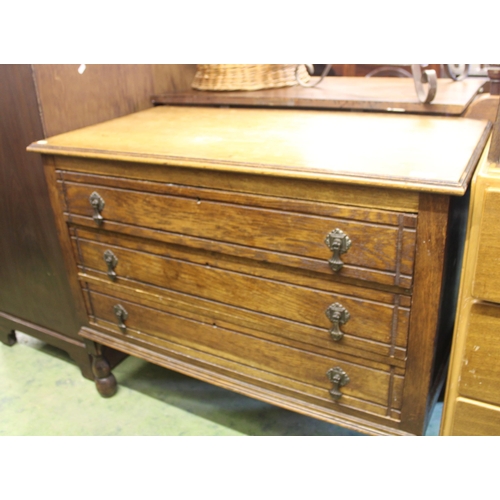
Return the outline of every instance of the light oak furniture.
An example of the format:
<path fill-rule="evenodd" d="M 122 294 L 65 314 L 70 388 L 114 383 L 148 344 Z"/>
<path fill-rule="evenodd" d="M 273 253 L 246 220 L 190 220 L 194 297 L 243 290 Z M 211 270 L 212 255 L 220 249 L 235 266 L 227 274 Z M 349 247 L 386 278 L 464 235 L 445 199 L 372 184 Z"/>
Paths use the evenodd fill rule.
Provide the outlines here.
<path fill-rule="evenodd" d="M 488 158 L 484 158 L 477 170 L 472 182 L 471 211 L 468 226 L 459 302 L 441 429 L 441 435 L 464 435 L 471 436 L 500 435 L 500 274 L 499 270 L 500 250 L 500 238 L 498 232 L 498 223 L 500 216 L 500 178 L 499 137 L 496 133 L 492 138 L 492 146 L 496 139 L 496 148 L 491 147 Z M 495 126 L 500 128 L 500 116 Z M 498 109 L 498 96 L 494 108 Z"/>
<path fill-rule="evenodd" d="M 490 133 L 490 122 L 457 118 L 295 110 L 162 106 L 34 143 L 28 150 L 41 153 L 74 295 L 83 295 L 87 309 L 81 334 L 92 354 L 97 388 L 103 396 L 113 395 L 116 384 L 99 346 L 108 346 L 232 390 L 336 424 L 372 434 L 422 434 L 444 378 L 452 330 L 468 184 Z"/>
<path fill-rule="evenodd" d="M 0 341 L 9 346 L 16 343 L 15 330 L 22 331 L 68 352 L 86 377 L 93 378 L 89 357 L 82 339 L 77 335 L 82 325 L 79 321 L 77 310 L 85 307 L 80 296 L 72 296 L 64 265 L 46 185 L 41 158 L 26 152 L 26 146 L 35 140 L 132 113 L 150 107 L 150 94 L 189 88 L 196 69 L 194 65 L 87 65 L 85 72 L 77 65 L 0 65 L 0 324 Z M 117 361 L 124 356 L 113 356 L 108 350 L 108 357 Z"/>

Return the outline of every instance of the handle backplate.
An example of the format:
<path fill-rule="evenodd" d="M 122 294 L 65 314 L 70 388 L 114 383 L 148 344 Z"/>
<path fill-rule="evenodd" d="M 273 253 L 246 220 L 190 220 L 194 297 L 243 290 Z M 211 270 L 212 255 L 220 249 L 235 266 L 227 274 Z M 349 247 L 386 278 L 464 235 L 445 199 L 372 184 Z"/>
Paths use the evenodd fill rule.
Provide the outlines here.
<path fill-rule="evenodd" d="M 119 327 L 122 331 L 124 334 L 126 330 L 126 326 L 124 322 L 126 321 L 128 317 L 128 313 L 125 308 L 121 305 L 117 303 L 114 307 L 114 313 L 117 318 L 119 322 Z"/>
<path fill-rule="evenodd" d="M 329 392 L 333 399 L 337 400 L 341 398 L 342 394 L 339 388 L 344 386 L 350 382 L 350 379 L 347 374 L 342 368 L 338 367 L 334 367 L 327 371 L 327 376 L 334 386 Z"/>
<path fill-rule="evenodd" d="M 352 244 L 351 240 L 346 233 L 341 230 L 337 228 L 330 232 L 325 239 L 325 243 L 330 249 L 333 253 L 332 257 L 329 261 L 330 266 L 334 272 L 338 272 L 342 268 L 344 264 L 340 257 L 340 256 L 348 251 Z"/>
<path fill-rule="evenodd" d="M 95 222 L 99 225 L 101 225 L 103 221 L 103 217 L 102 217 L 101 213 L 104 208 L 105 204 L 104 200 L 98 193 L 94 191 L 89 198 L 90 203 L 93 209 L 93 218 Z"/>
<path fill-rule="evenodd" d="M 334 341 L 338 341 L 343 338 L 344 334 L 340 329 L 341 325 L 344 325 L 350 318 L 350 314 L 346 308 L 339 303 L 331 304 L 325 312 L 326 315 L 332 323 L 332 327 L 330 331 L 331 336 Z"/>
<path fill-rule="evenodd" d="M 116 280 L 117 275 L 114 269 L 115 269 L 118 263 L 118 259 L 114 253 L 110 250 L 106 250 L 104 253 L 103 257 L 108 269 L 107 273 L 109 278 L 114 281 L 115 280 Z"/>

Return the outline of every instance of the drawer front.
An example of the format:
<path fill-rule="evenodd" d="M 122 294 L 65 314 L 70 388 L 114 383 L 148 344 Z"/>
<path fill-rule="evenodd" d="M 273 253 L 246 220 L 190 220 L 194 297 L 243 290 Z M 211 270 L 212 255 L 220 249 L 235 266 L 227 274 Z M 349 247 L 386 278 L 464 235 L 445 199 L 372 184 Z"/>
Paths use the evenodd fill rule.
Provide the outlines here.
<path fill-rule="evenodd" d="M 415 238 L 415 217 L 408 215 L 379 211 L 370 217 L 370 210 L 331 206 L 330 212 L 334 216 L 327 216 L 324 205 L 314 209 L 314 203 L 247 195 L 241 199 L 234 193 L 224 197 L 212 191 L 185 187 L 181 197 L 171 186 L 147 184 L 148 188 L 166 192 L 139 192 L 144 186 L 136 181 L 122 181 L 126 187 L 118 189 L 97 184 L 81 184 L 65 180 L 64 185 L 67 207 L 71 220 L 79 224 L 97 225 L 91 218 L 95 214 L 88 197 L 97 192 L 103 201 L 99 228 L 177 243 L 181 237 L 184 244 L 320 272 L 330 275 L 369 280 L 385 284 L 410 287 L 413 270 Z M 327 245 L 326 240 L 329 235 L 333 250 Z M 333 269 L 330 260 L 340 264 Z M 364 221 L 361 216 L 366 213 L 368 220 Z"/>
<path fill-rule="evenodd" d="M 389 365 L 364 361 L 351 357 L 332 357 L 304 351 L 231 330 L 212 323 L 206 323 L 166 312 L 159 309 L 136 304 L 101 292 L 97 287 L 90 287 L 87 293 L 92 309 L 92 325 L 112 332 L 120 337 L 149 343 L 151 349 L 166 349 L 180 353 L 188 353 L 191 357 L 222 367 L 232 367 L 236 372 L 249 375 L 267 382 L 281 385 L 334 408 L 345 406 L 384 415 L 393 410 L 397 412 L 401 404 L 403 377 L 395 374 Z M 344 385 L 335 385 L 327 375 L 328 370 L 339 367 L 345 372 L 350 381 Z M 338 400 L 333 398 L 329 391 L 341 392 Z"/>
<path fill-rule="evenodd" d="M 497 407 L 459 398 L 456 403 L 454 418 L 450 434 L 453 436 L 500 436 L 500 407 Z"/>
<path fill-rule="evenodd" d="M 267 269 L 266 275 L 256 276 L 252 262 L 244 261 L 228 262 L 219 254 L 184 252 L 182 247 L 174 247 L 77 229 L 75 242 L 82 272 L 85 276 L 94 276 L 114 284 L 136 289 L 142 285 L 155 285 L 141 287 L 147 293 L 161 295 L 168 291 L 176 292 L 181 302 L 192 301 L 193 297 L 209 301 L 215 317 L 225 312 L 244 325 L 249 322 L 249 312 L 255 313 L 250 320 L 261 329 L 278 335 L 283 339 L 290 339 L 332 349 L 347 347 L 404 358 L 406 349 L 410 308 L 403 306 L 402 301 L 409 305 L 409 298 L 386 292 L 368 290 L 344 284 L 325 283 L 330 289 L 321 289 L 323 281 L 303 278 L 299 283 L 296 277 Z M 109 264 L 109 256 L 114 259 Z"/>
<path fill-rule="evenodd" d="M 459 388 L 460 395 L 486 402 L 500 405 L 500 307 L 477 303 L 471 307 L 470 322 L 462 365 Z"/>
<path fill-rule="evenodd" d="M 487 189 L 485 194 L 482 219 L 480 226 L 479 241 L 476 273 L 473 282 L 473 289 L 472 293 L 474 297 L 493 302 L 500 303 L 500 233 L 498 229 L 498 222 L 500 219 L 500 190 L 496 189 Z"/>

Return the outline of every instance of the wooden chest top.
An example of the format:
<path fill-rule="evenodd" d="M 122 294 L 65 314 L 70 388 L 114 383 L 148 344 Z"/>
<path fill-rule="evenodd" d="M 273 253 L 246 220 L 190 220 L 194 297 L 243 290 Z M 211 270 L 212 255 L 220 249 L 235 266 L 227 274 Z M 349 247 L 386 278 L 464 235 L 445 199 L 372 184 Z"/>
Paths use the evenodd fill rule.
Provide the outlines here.
<path fill-rule="evenodd" d="M 459 195 L 463 194 L 489 134 L 490 124 L 486 121 L 447 117 L 297 110 L 161 106 L 34 143 L 27 149 L 40 153 L 180 166 L 285 177 L 289 177 Z"/>

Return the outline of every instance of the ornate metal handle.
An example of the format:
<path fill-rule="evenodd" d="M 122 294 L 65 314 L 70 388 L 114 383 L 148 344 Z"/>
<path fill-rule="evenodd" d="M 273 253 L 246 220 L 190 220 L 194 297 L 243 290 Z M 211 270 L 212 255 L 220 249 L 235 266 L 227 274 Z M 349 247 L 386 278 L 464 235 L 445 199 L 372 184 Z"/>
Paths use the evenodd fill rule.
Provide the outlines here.
<path fill-rule="evenodd" d="M 103 257 L 105 262 L 107 265 L 108 269 L 107 273 L 109 278 L 114 281 L 115 280 L 116 280 L 117 275 L 115 271 L 114 270 L 118 264 L 118 260 L 114 253 L 110 250 L 106 250 Z"/>
<path fill-rule="evenodd" d="M 334 386 L 329 392 L 334 400 L 338 400 L 342 395 L 339 388 L 344 386 L 351 381 L 347 374 L 342 368 L 338 367 L 334 367 L 329 370 L 326 375 L 333 384 Z"/>
<path fill-rule="evenodd" d="M 345 334 L 340 330 L 340 326 L 345 324 L 350 318 L 350 314 L 346 308 L 339 303 L 335 303 L 330 305 L 326 311 L 326 315 L 332 323 L 332 327 L 330 331 L 331 336 L 334 341 L 338 341 L 342 339 Z"/>
<path fill-rule="evenodd" d="M 105 203 L 103 199 L 97 192 L 94 192 L 90 195 L 89 200 L 94 212 L 93 217 L 94 221 L 99 225 L 101 225 L 103 221 L 103 218 L 101 214 L 102 210 L 104 209 Z"/>
<path fill-rule="evenodd" d="M 330 249 L 333 253 L 333 257 L 329 261 L 330 266 L 334 272 L 338 271 L 342 268 L 344 264 L 342 260 L 340 259 L 340 255 L 348 251 L 351 246 L 351 241 L 347 234 L 337 228 L 335 230 L 331 231 L 325 239 L 325 243 Z"/>
<path fill-rule="evenodd" d="M 124 307 L 117 303 L 114 307 L 114 313 L 117 318 L 119 322 L 119 327 L 122 331 L 124 334 L 126 330 L 126 326 L 124 322 L 126 321 L 128 317 L 128 313 Z"/>

